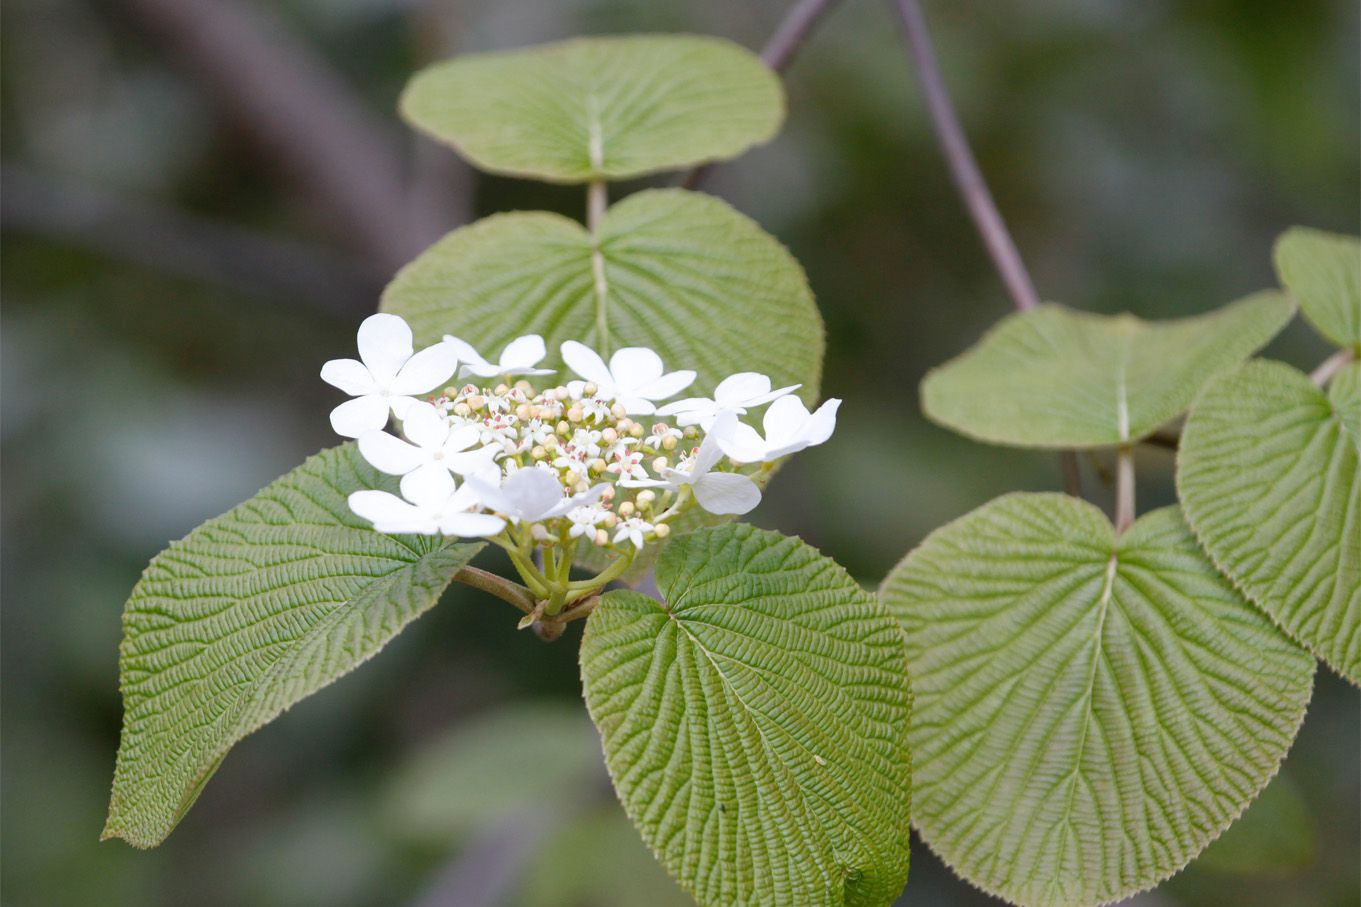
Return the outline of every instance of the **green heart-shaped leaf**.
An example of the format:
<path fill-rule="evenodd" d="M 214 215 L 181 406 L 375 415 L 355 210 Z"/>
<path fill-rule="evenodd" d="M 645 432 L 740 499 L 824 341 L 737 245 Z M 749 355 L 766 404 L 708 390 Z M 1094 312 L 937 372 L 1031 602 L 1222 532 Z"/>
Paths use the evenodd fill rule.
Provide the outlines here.
<path fill-rule="evenodd" d="M 160 844 L 191 805 L 233 744 L 371 657 L 405 626 L 434 605 L 455 574 L 481 549 L 482 544 L 452 544 L 441 538 L 381 535 L 348 510 L 347 494 L 361 488 L 395 488 L 395 481 L 376 472 L 360 456 L 352 443 L 315 455 L 244 503 L 202 525 L 153 559 L 125 606 L 120 664 L 125 713 L 105 837 L 119 837 L 141 848 Z"/>
<path fill-rule="evenodd" d="M 1274 257 L 1278 277 L 1298 303 L 1305 318 L 1323 336 L 1337 345 L 1361 352 L 1361 239 L 1296 226 L 1283 234 L 1276 244 Z"/>
<path fill-rule="evenodd" d="M 413 78 L 400 100 L 403 115 L 413 126 L 451 145 L 476 166 L 486 171 L 566 182 L 626 178 L 733 157 L 775 135 L 784 117 L 783 89 L 777 76 L 755 54 L 727 41 L 698 35 L 590 37 L 525 49 L 468 55 L 429 67 Z"/>
<path fill-rule="evenodd" d="M 1294 308 L 1280 293 L 1262 292 L 1205 315 L 1172 321 L 1146 322 L 1129 315 L 1106 316 L 1081 313 L 1052 304 L 1005 318 L 970 350 L 928 374 L 922 385 L 922 406 L 928 418 L 980 441 L 1025 447 L 1078 448 L 1117 446 L 1142 439 L 1185 410 L 1200 386 L 1215 373 L 1235 365 L 1265 344 L 1288 322 Z"/>
<path fill-rule="evenodd" d="M 801 383 L 804 401 L 816 401 L 824 345 L 822 323 L 801 267 L 781 244 L 718 198 L 679 190 L 653 190 L 633 194 L 609 209 L 600 228 L 601 274 L 593 269 L 591 236 L 579 223 L 544 212 L 499 214 L 449 234 L 401 271 L 384 292 L 382 309 L 405 317 L 420 343 L 435 343 L 446 333 L 457 335 L 492 357 L 519 334 L 543 333 L 550 349 L 546 367 L 562 367 L 557 347 L 565 340 L 579 340 L 605 354 L 624 346 L 643 345 L 659 351 L 669 369 L 694 368 L 700 377 L 686 393 L 708 394 L 726 376 L 743 370 L 767 373 L 777 385 Z"/>
<path fill-rule="evenodd" d="M 934 532 L 887 577 L 880 597 L 905 626 L 913 681 L 914 823 L 932 849 L 971 883 L 1021 905 L 1093 905 L 1115 901 L 1152 885 L 1180 869 L 1234 820 L 1275 773 L 1302 720 L 1311 691 L 1314 662 L 1233 589 L 1206 559 L 1175 507 L 1147 513 L 1119 538 L 1102 512 L 1085 502 L 1059 494 L 1013 494 L 999 498 Z"/>
<path fill-rule="evenodd" d="M 1294 637 L 1353 683 L 1361 684 L 1361 374 L 1361 364 L 1353 363 L 1334 376 L 1329 394 L 1315 388 L 1305 375 L 1279 362 L 1254 361 L 1209 383 L 1188 416 L 1177 459 L 1178 490 L 1189 522 L 1211 559 L 1238 587 Z"/>
<path fill-rule="evenodd" d="M 909 759 L 906 744 L 910 697 L 901 632 L 891 617 L 836 564 L 799 541 L 742 524 L 695 531 L 676 539 L 661 556 L 656 575 L 665 603 L 634 592 L 611 591 L 589 618 L 580 655 L 587 705 L 602 734 L 607 764 L 625 808 L 663 864 L 702 905 L 887 905 L 901 892 L 908 872 Z"/>

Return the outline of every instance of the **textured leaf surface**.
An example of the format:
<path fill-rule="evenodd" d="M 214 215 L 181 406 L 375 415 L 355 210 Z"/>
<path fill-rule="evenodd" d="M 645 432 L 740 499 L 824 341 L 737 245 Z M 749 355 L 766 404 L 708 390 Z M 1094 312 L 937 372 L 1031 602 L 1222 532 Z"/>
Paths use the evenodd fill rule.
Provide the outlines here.
<path fill-rule="evenodd" d="M 586 700 L 603 738 L 608 767 L 625 808 L 661 861 L 703 905 L 887 905 L 903 890 L 908 868 L 909 757 L 906 742 L 910 698 L 901 632 L 890 616 L 837 565 L 800 541 L 743 524 L 700 530 L 678 538 L 663 554 L 656 573 L 666 604 L 627 590 L 609 593 L 588 621 L 581 654 Z"/>
<path fill-rule="evenodd" d="M 1188 417 L 1178 456 L 1178 488 L 1188 521 L 1213 561 L 1236 585 L 1293 636 L 1353 683 L 1361 683 L 1361 404 L 1361 364 L 1352 363 L 1335 376 L 1328 395 L 1313 386 L 1305 375 L 1279 362 L 1255 361 L 1210 383 Z"/>
<path fill-rule="evenodd" d="M 1236 593 L 1207 560 L 1174 507 L 1142 516 L 1117 542 L 1106 516 L 1088 503 L 1057 494 L 1012 494 L 995 500 L 933 533 L 888 576 L 880 596 L 906 627 L 915 698 L 913 729 L 915 823 L 926 842 L 965 878 L 989 892 L 1023 905 L 1090 905 L 1119 900 L 1176 872 L 1230 824 L 1274 774 L 1303 718 L 1315 663 Z"/>
<path fill-rule="evenodd" d="M 771 139 L 784 117 L 783 89 L 777 77 L 756 55 L 732 43 L 716 38 L 674 35 L 585 38 L 520 50 L 468 55 L 430 67 L 414 77 L 400 101 L 404 117 L 417 128 L 452 146 L 482 170 L 562 182 L 625 178 L 737 156 L 751 146 Z"/>
<path fill-rule="evenodd" d="M 349 444 L 317 454 L 240 506 L 204 524 L 154 558 L 125 606 L 120 664 L 125 714 L 105 837 L 120 837 L 139 847 L 155 846 L 167 835 L 189 807 L 230 747 L 289 707 L 370 658 L 405 625 L 433 606 L 456 572 L 481 548 L 481 544 L 448 544 L 443 539 L 379 534 L 348 510 L 346 495 L 360 487 L 391 487 Z"/>
<path fill-rule="evenodd" d="M 680 190 L 654 190 L 632 194 L 608 210 L 601 227 L 602 266 L 599 287 L 593 268 L 591 235 L 578 223 L 550 213 L 513 213 L 493 216 L 451 233 L 401 271 L 384 293 L 382 309 L 406 317 L 421 344 L 437 342 L 446 332 L 462 337 L 488 355 L 497 355 L 507 342 L 524 333 L 544 334 L 551 354 L 544 366 L 562 368 L 557 349 L 563 340 L 575 339 L 604 352 L 641 344 L 658 350 L 669 369 L 695 368 L 700 378 L 686 393 L 708 393 L 725 377 L 739 371 L 762 371 L 779 384 L 802 383 L 804 400 L 816 400 L 824 344 L 822 324 L 802 269 L 785 248 L 750 220 L 716 198 Z"/>
<path fill-rule="evenodd" d="M 1288 231 L 1278 240 L 1275 250 L 1275 263 L 1279 278 L 1298 303 L 1304 316 L 1321 335 L 1340 346 L 1361 350 L 1361 239 L 1298 227 Z"/>
<path fill-rule="evenodd" d="M 1080 313 L 1054 304 L 1007 317 L 970 350 L 928 374 L 922 385 L 922 405 L 928 417 L 967 436 L 990 443 L 1049 448 L 1080 448 L 1114 446 L 1140 439 L 1183 412 L 1209 376 L 1237 364 L 1271 339 L 1288 321 L 1294 308 L 1280 293 L 1263 292 L 1205 315 L 1172 321 L 1146 322 L 1129 315 L 1108 316 Z"/>

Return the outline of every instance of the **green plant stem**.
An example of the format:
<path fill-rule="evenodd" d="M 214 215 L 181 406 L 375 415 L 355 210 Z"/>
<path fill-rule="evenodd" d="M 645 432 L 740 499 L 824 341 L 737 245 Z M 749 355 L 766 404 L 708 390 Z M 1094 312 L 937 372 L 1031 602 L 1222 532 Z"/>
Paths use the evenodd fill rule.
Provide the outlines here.
<path fill-rule="evenodd" d="M 533 593 L 525 586 L 490 572 L 466 565 L 455 574 L 454 581 L 461 583 L 488 593 L 510 603 L 526 614 L 534 612 L 537 601 Z"/>
<path fill-rule="evenodd" d="M 1133 524 L 1135 517 L 1135 477 L 1133 457 L 1133 444 L 1120 446 L 1117 455 L 1115 531 L 1117 536 L 1121 534 Z"/>
<path fill-rule="evenodd" d="M 1324 361 L 1320 366 L 1310 373 L 1310 379 L 1315 386 L 1321 388 L 1331 379 L 1335 373 L 1352 361 L 1355 357 L 1352 350 L 1342 349 L 1337 352 Z"/>

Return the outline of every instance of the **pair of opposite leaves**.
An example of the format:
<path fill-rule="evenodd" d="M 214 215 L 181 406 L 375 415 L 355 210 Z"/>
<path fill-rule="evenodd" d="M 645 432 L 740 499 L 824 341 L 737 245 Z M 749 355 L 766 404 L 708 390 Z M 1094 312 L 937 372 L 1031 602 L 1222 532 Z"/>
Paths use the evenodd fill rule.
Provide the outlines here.
<path fill-rule="evenodd" d="M 1120 899 L 1177 871 L 1231 823 L 1275 773 L 1302 719 L 1312 686 L 1313 658 L 1287 640 L 1272 620 L 1354 682 L 1361 676 L 1361 483 L 1358 476 L 1361 364 L 1342 368 L 1326 394 L 1288 365 L 1244 359 L 1272 338 L 1294 313 L 1291 298 L 1269 291 L 1198 318 L 1160 324 L 1079 314 L 1052 305 L 1005 320 L 972 350 L 926 377 L 921 396 L 928 416 L 969 436 L 1002 444 L 1059 448 L 1118 447 L 1136 442 L 1191 407 L 1177 460 L 1182 506 L 1147 513 L 1120 537 L 1096 507 L 1062 495 L 1007 495 L 936 531 L 888 576 L 880 597 L 906 626 L 914 686 L 914 821 L 929 844 L 973 883 L 1023 905 L 1094 904 Z M 1283 236 L 1276 253 L 1282 281 L 1321 335 L 1353 350 L 1361 342 L 1360 245 L 1352 239 L 1296 229 Z"/>

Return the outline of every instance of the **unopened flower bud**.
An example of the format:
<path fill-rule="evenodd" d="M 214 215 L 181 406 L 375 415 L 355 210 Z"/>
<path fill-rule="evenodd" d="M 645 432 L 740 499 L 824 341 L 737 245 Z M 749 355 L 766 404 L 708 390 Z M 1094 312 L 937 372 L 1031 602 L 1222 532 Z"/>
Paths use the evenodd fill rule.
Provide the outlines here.
<path fill-rule="evenodd" d="M 533 393 L 533 386 L 528 380 L 522 379 L 515 383 L 515 388 L 523 393 L 528 394 Z"/>
<path fill-rule="evenodd" d="M 574 404 L 567 412 L 566 417 L 569 422 L 578 423 L 582 421 L 584 417 L 584 412 L 581 406 Z"/>
<path fill-rule="evenodd" d="M 603 546 L 608 544 L 609 538 L 608 534 L 605 529 L 597 529 L 593 541 L 598 546 Z"/>
<path fill-rule="evenodd" d="M 603 490 L 601 497 L 602 502 L 607 504 L 612 501 L 616 494 L 616 490 L 614 486 L 609 486 Z"/>
<path fill-rule="evenodd" d="M 625 501 L 619 505 L 618 512 L 619 516 L 627 518 L 633 515 L 636 509 L 634 503 L 631 501 Z"/>
<path fill-rule="evenodd" d="M 627 417 L 627 412 L 625 408 L 621 403 L 616 402 L 612 404 L 610 410 L 612 415 L 618 420 L 623 420 Z"/>
<path fill-rule="evenodd" d="M 693 425 L 684 428 L 683 434 L 686 439 L 692 440 L 698 437 L 699 431 L 697 427 Z"/>
<path fill-rule="evenodd" d="M 606 470 L 607 466 L 606 460 L 598 457 L 591 460 L 588 464 L 588 470 L 598 473 Z"/>
<path fill-rule="evenodd" d="M 550 536 L 545 528 L 542 524 L 536 523 L 531 526 L 530 532 L 532 537 L 536 540 L 542 542 L 549 540 Z"/>
<path fill-rule="evenodd" d="M 591 381 L 586 383 L 583 387 L 583 395 L 589 397 L 593 397 L 599 392 L 599 385 L 595 382 Z"/>
<path fill-rule="evenodd" d="M 668 468 L 670 464 L 668 458 L 659 456 L 652 461 L 650 465 L 653 471 L 659 473 Z"/>
<path fill-rule="evenodd" d="M 673 451 L 677 446 L 677 439 L 672 435 L 668 435 L 663 440 L 661 445 L 664 450 Z"/>
<path fill-rule="evenodd" d="M 618 522 L 618 517 L 614 512 L 610 512 L 605 515 L 602 521 L 606 528 L 614 528 Z"/>
<path fill-rule="evenodd" d="M 643 490 L 636 496 L 636 500 L 639 507 L 645 507 L 653 503 L 656 498 L 656 494 L 651 490 Z"/>
<path fill-rule="evenodd" d="M 574 469 L 569 469 L 563 477 L 563 483 L 570 486 L 576 484 L 580 479 L 579 473 Z"/>
<path fill-rule="evenodd" d="M 474 410 L 481 409 L 485 403 L 485 398 L 480 394 L 475 393 L 467 397 L 467 404 Z"/>
<path fill-rule="evenodd" d="M 617 431 L 612 427 L 606 427 L 601 434 L 602 440 L 608 444 L 612 444 L 616 442 L 619 436 Z"/>
<path fill-rule="evenodd" d="M 532 460 L 543 460 L 547 455 L 547 450 L 541 445 L 535 445 L 530 452 Z"/>
<path fill-rule="evenodd" d="M 466 417 L 470 416 L 472 411 L 469 405 L 465 402 L 460 402 L 454 406 L 453 410 L 455 414 L 462 417 Z"/>
<path fill-rule="evenodd" d="M 494 393 L 499 396 L 505 395 L 510 390 L 509 386 L 504 383 L 500 383 L 494 388 Z"/>
<path fill-rule="evenodd" d="M 572 431 L 570 423 L 565 420 L 560 420 L 555 427 L 558 434 L 567 435 Z"/>
<path fill-rule="evenodd" d="M 670 524 L 662 523 L 653 527 L 653 533 L 657 539 L 665 539 L 670 535 L 671 531 Z"/>
<path fill-rule="evenodd" d="M 629 434 L 635 438 L 642 438 L 645 433 L 644 427 L 639 423 L 633 422 L 629 429 Z"/>
<path fill-rule="evenodd" d="M 532 418 L 531 411 L 532 413 L 531 407 L 527 404 L 522 403 L 517 406 L 515 411 L 518 418 L 525 420 Z"/>

